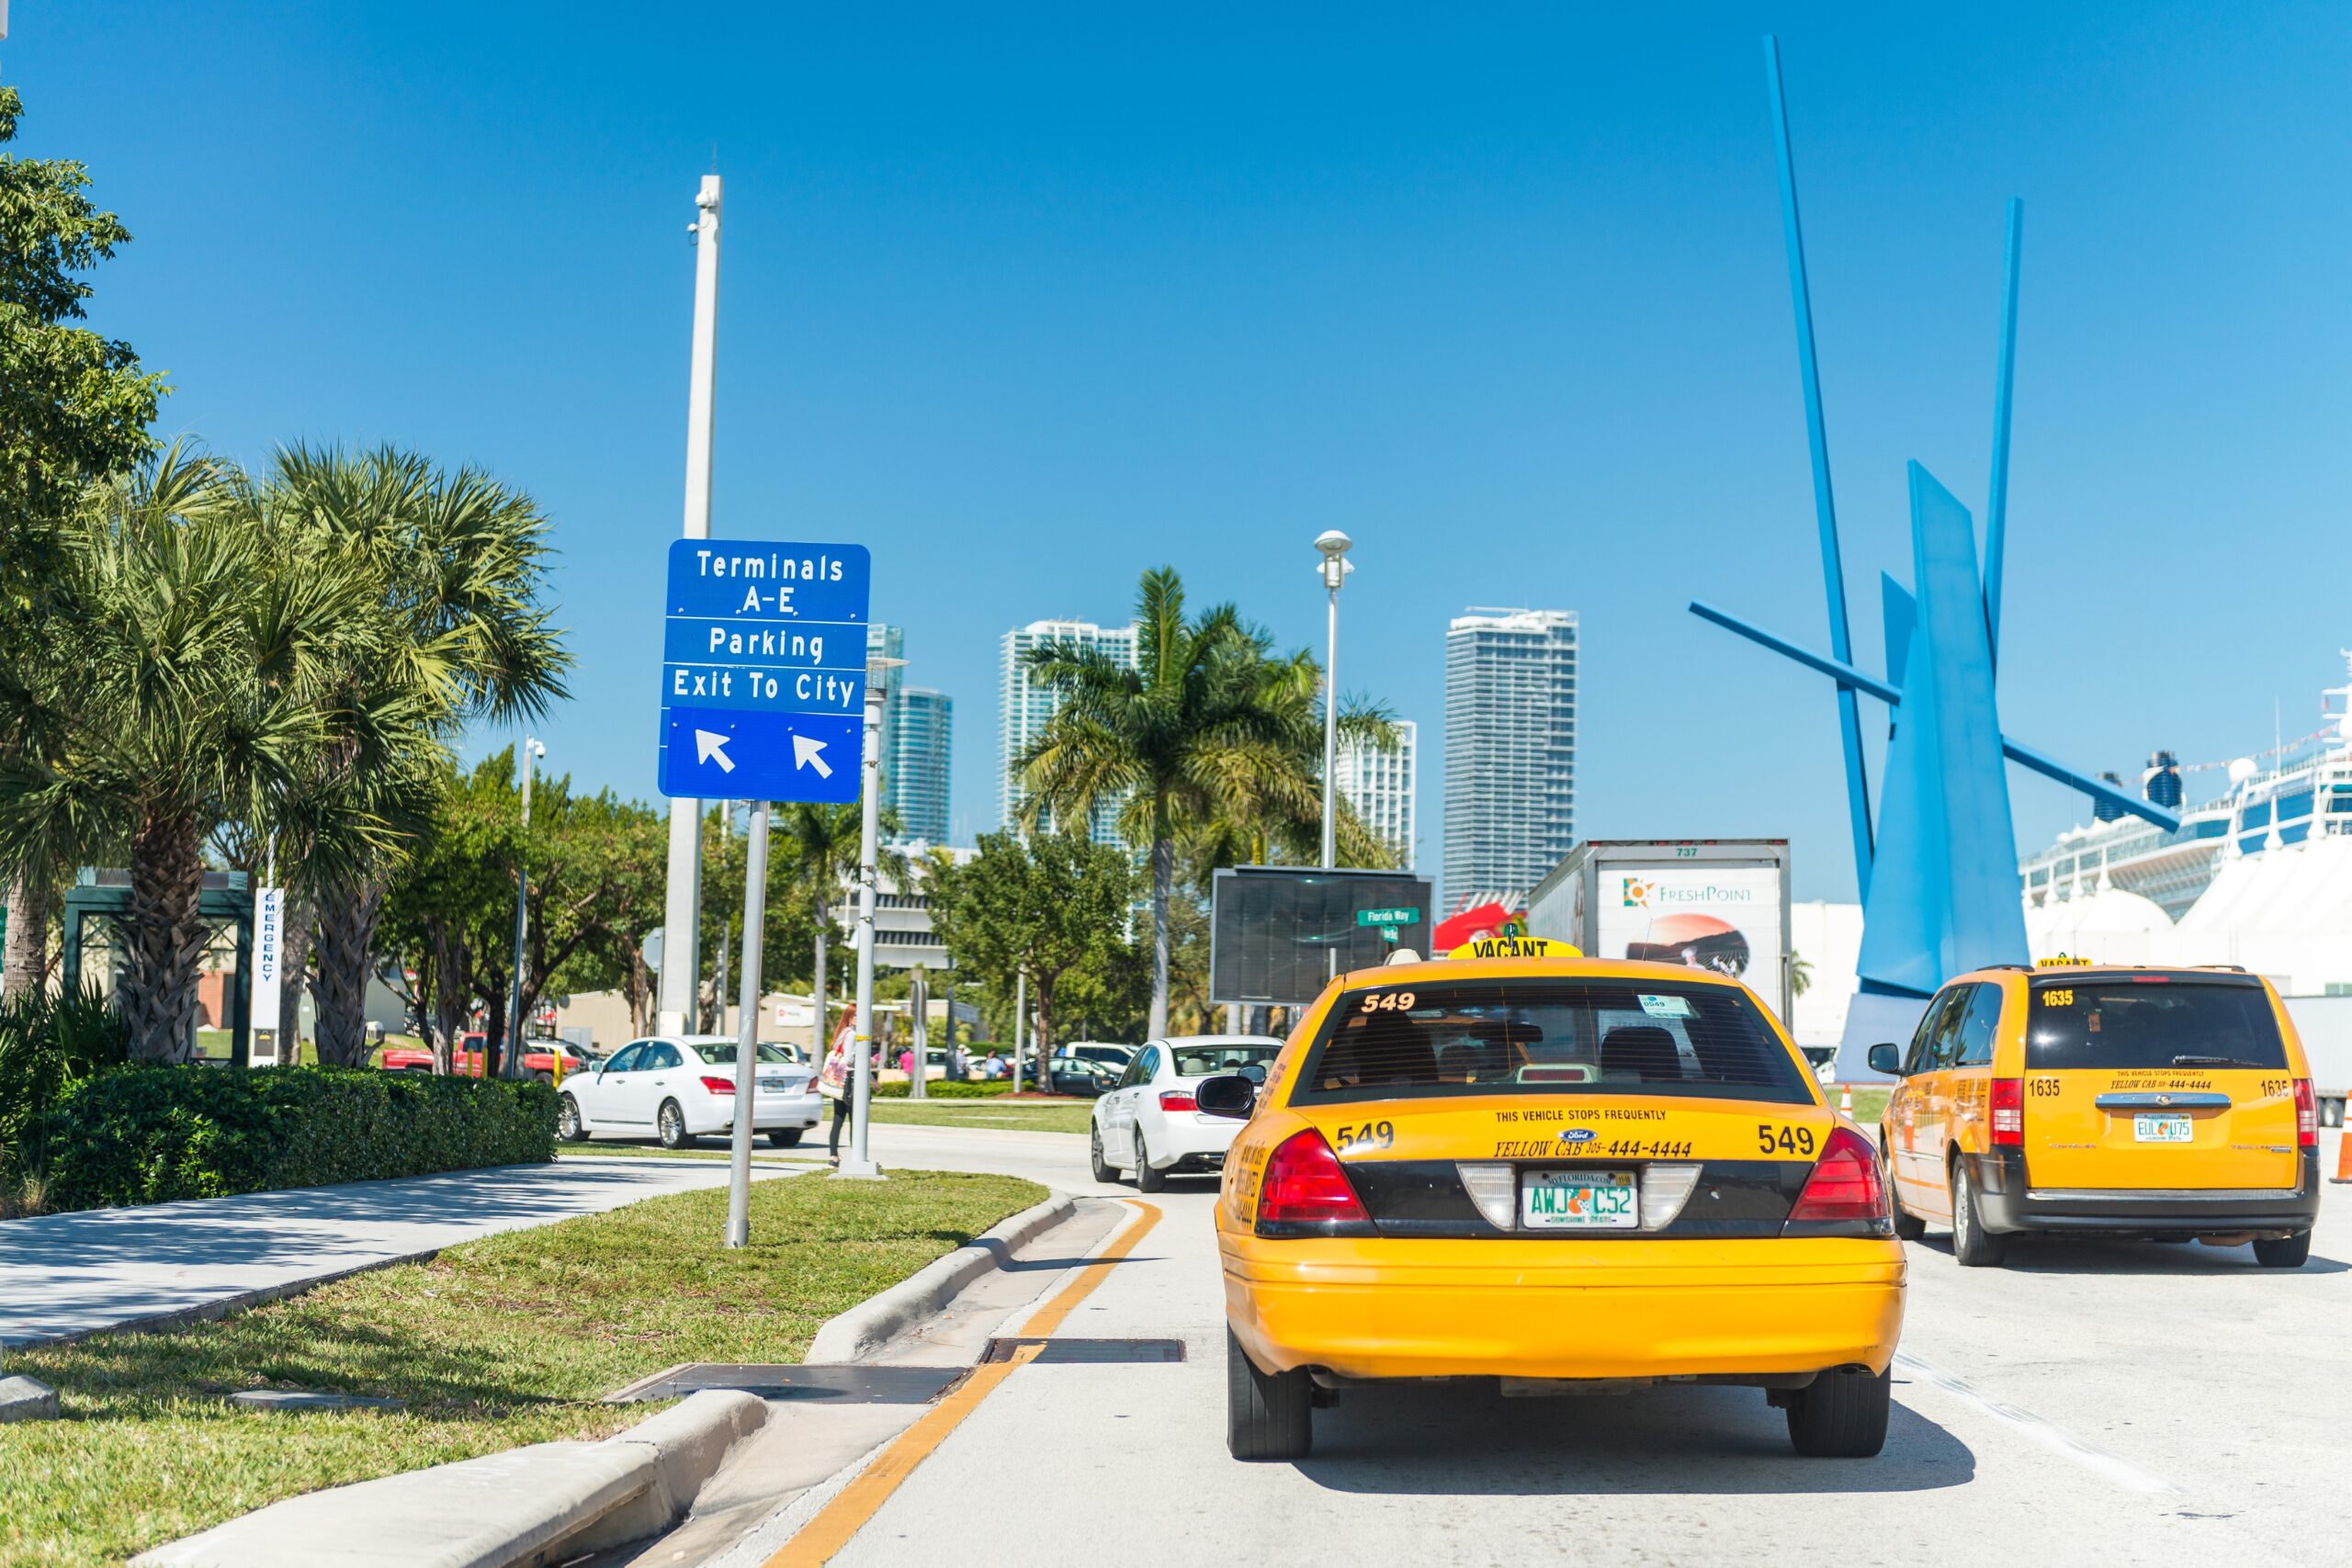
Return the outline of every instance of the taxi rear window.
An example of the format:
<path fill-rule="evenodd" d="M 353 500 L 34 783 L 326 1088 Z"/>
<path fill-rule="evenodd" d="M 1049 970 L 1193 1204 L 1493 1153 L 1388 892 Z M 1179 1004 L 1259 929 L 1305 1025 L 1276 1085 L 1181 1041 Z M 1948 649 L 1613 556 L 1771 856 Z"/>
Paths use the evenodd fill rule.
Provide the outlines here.
<path fill-rule="evenodd" d="M 2032 986 L 2025 1064 L 2029 1070 L 2235 1067 L 2284 1070 L 2285 1048 L 2266 993 L 2257 983 L 2151 977 L 2143 980 L 2047 980 Z"/>
<path fill-rule="evenodd" d="M 1447 1096 L 1638 1094 L 1810 1103 L 1813 1096 L 1806 1079 L 1747 993 L 1736 987 L 1577 977 L 1376 987 L 1343 993 L 1304 1060 L 1290 1102 L 1299 1104 Z"/>

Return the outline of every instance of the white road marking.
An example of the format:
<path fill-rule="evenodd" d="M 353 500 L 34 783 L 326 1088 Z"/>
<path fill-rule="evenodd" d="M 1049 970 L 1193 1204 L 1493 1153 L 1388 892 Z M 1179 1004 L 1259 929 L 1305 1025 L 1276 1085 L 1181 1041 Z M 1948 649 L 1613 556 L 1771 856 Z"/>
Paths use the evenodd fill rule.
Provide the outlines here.
<path fill-rule="evenodd" d="M 1894 1361 L 1897 1369 L 2010 1426 L 2026 1436 L 2125 1490 L 2154 1495 L 2178 1495 L 2183 1489 L 2086 1441 L 2051 1424 L 2032 1413 L 1989 1397 L 1962 1379 L 1935 1367 L 1907 1352 L 1898 1351 Z"/>

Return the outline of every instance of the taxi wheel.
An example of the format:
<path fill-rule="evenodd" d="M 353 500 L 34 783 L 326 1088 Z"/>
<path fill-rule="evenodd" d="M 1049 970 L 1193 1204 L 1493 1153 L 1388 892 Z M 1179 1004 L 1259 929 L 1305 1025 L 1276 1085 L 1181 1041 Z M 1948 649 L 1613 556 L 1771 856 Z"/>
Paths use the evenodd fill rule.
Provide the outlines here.
<path fill-rule="evenodd" d="M 1302 1370 L 1277 1374 L 1263 1373 L 1250 1361 L 1228 1326 L 1227 1338 L 1227 1364 L 1228 1450 L 1234 1459 L 1246 1461 L 1286 1461 L 1305 1458 L 1311 1450 L 1313 1387 L 1309 1375 Z"/>
<path fill-rule="evenodd" d="M 1883 1447 L 1889 1417 L 1891 1393 L 1891 1370 L 1872 1375 L 1865 1371 L 1833 1371 L 1821 1373 L 1810 1386 L 1791 1397 L 1786 1412 L 1791 1441 L 1796 1452 L 1805 1457 L 1861 1458 L 1876 1456 Z"/>
<path fill-rule="evenodd" d="M 2006 1254 L 2007 1237 L 1984 1232 L 1974 1190 L 1964 1162 L 1954 1162 L 1950 1183 L 1953 1205 L 1953 1252 L 1956 1262 L 1964 1267 L 1998 1267 Z"/>
<path fill-rule="evenodd" d="M 2263 1267 L 2277 1269 L 2300 1269 L 2307 1263 L 2310 1255 L 2311 1232 L 2306 1231 L 2280 1238 L 2255 1240 L 2252 1247 L 2257 1262 Z"/>
<path fill-rule="evenodd" d="M 1135 1156 L 1136 1163 L 1135 1180 L 1137 1191 L 1143 1193 L 1155 1193 L 1164 1190 L 1166 1183 L 1165 1174 L 1152 1166 L 1142 1131 L 1138 1123 L 1134 1133 Z"/>
<path fill-rule="evenodd" d="M 1091 1131 L 1090 1149 L 1091 1174 L 1096 1181 L 1111 1185 L 1117 1180 L 1119 1172 L 1105 1160 L 1099 1124 Z"/>

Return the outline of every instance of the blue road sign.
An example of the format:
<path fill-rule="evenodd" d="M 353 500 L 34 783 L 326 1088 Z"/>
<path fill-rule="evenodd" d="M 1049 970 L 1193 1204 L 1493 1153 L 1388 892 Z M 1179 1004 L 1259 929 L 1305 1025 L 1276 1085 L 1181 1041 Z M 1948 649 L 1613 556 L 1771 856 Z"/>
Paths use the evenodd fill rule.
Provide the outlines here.
<path fill-rule="evenodd" d="M 680 539 L 670 547 L 662 684 L 660 787 L 667 796 L 846 803 L 859 798 L 870 571 L 869 551 L 858 545 Z"/>

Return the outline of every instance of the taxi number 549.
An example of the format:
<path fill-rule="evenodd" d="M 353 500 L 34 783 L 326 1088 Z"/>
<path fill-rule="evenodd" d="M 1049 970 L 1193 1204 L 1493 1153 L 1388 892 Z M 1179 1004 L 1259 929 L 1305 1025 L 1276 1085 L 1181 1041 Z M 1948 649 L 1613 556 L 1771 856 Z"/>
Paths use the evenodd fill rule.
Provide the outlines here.
<path fill-rule="evenodd" d="M 1360 1011 L 1366 1013 L 1380 1010 L 1410 1010 L 1416 999 L 1416 995 L 1411 990 L 1364 996 Z"/>
<path fill-rule="evenodd" d="M 1354 1125 L 1341 1125 L 1336 1129 L 1338 1154 L 1346 1155 L 1362 1149 L 1392 1147 L 1396 1139 L 1393 1122 L 1381 1121 Z"/>
<path fill-rule="evenodd" d="M 1758 1133 L 1760 1152 L 1769 1155 L 1777 1153 L 1810 1156 L 1815 1153 L 1815 1140 L 1814 1133 L 1808 1128 L 1782 1125 L 1776 1130 L 1771 1124 L 1758 1124 Z"/>

